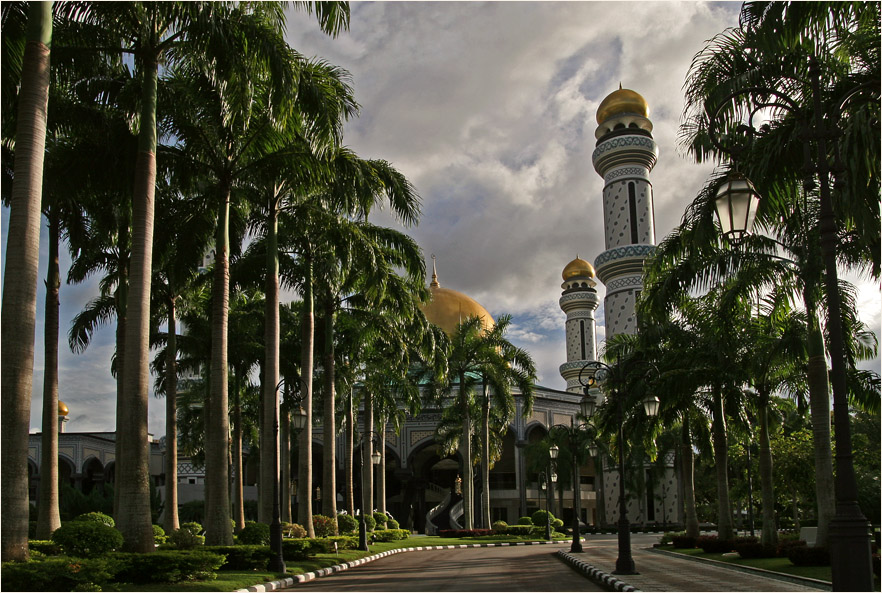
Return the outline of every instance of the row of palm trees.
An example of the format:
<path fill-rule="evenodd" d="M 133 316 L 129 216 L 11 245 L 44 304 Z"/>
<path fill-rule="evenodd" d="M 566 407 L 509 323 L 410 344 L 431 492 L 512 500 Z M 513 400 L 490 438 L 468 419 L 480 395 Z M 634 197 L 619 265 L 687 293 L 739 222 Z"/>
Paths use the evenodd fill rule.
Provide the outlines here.
<path fill-rule="evenodd" d="M 321 60 L 305 60 L 283 40 L 285 2 L 21 3 L 3 3 L 4 96 L 3 101 L 4 199 L 11 207 L 3 306 L 3 498 L 8 507 L 2 522 L 3 560 L 27 558 L 27 442 L 33 345 L 20 337 L 33 334 L 40 212 L 49 220 L 50 260 L 47 273 L 46 354 L 42 473 L 37 535 L 46 538 L 58 527 L 57 452 L 58 250 L 65 240 L 72 255 L 68 283 L 99 277 L 99 293 L 73 321 L 67 338 L 73 352 L 84 351 L 100 326 L 116 325 L 116 348 L 111 369 L 117 379 L 115 518 L 129 551 L 153 550 L 148 479 L 147 409 L 151 366 L 166 402 L 166 529 L 178 527 L 176 485 L 178 433 L 183 450 L 202 459 L 206 470 L 205 524 L 208 544 L 232 544 L 231 509 L 238 528 L 244 524 L 241 459 L 244 439 L 261 452 L 259 520 L 271 520 L 273 483 L 292 448 L 285 425 L 291 407 L 302 407 L 309 420 L 299 436 L 299 521 L 312 536 L 312 424 L 320 418 L 324 426 L 324 493 L 335 493 L 335 427 L 345 426 L 351 454 L 355 427 L 353 388 L 358 381 L 364 430 L 400 424 L 405 410 L 418 414 L 423 398 L 413 379 L 420 374 L 435 402 L 458 386 L 459 403 L 465 408 L 481 400 L 483 456 L 471 454 L 471 413 L 460 413 L 465 459 L 491 460 L 489 424 L 511 422 L 513 383 L 531 400 L 533 361 L 504 338 L 508 317 L 485 334 L 469 319 L 452 338 L 428 323 L 418 307 L 429 298 L 421 250 L 406 233 L 369 223 L 371 209 L 385 204 L 405 227 L 418 221 L 421 200 L 405 177 L 385 161 L 362 159 L 342 145 L 343 123 L 358 112 L 347 72 Z M 341 2 L 300 3 L 330 36 L 348 28 L 348 4 Z M 297 292 L 302 300 L 290 306 L 280 305 L 282 288 Z M 336 516 L 336 496 L 326 495 L 322 512 Z M 474 395 L 474 373 L 482 376 L 483 400 Z M 279 456 L 275 427 L 281 419 L 284 446 Z M 229 461 L 233 457 L 235 484 L 231 505 Z M 353 487 L 349 476 L 345 489 L 350 510 Z M 507 404 L 489 409 L 490 395 Z M 37 95 L 28 89 L 41 71 Z M 46 148 L 29 144 L 46 137 Z M 45 152 L 45 176 L 38 169 Z"/>
<path fill-rule="evenodd" d="M 775 544 L 776 533 L 771 435 L 789 401 L 795 399 L 799 410 L 811 414 L 819 545 L 826 545 L 834 506 L 833 468 L 824 294 L 824 264 L 821 256 L 817 169 L 806 170 L 806 163 L 825 158 L 838 165 L 832 172 L 840 267 L 879 280 L 879 106 L 879 5 L 856 3 L 747 2 L 742 6 L 741 24 L 714 37 L 695 57 L 685 85 L 687 103 L 681 133 L 682 148 L 697 160 L 713 159 L 723 164 L 686 211 L 680 224 L 659 246 L 645 272 L 644 288 L 638 305 L 639 335 L 615 337 L 607 343 L 605 358 L 632 370 L 618 392 L 629 394 L 626 406 L 639 405 L 647 390 L 646 360 L 661 371 L 652 384 L 662 402 L 659 416 L 654 422 L 636 413 L 628 420 L 629 431 L 652 456 L 658 453 L 654 439 L 663 429 L 679 431 L 687 533 L 698 536 L 694 487 L 694 450 L 713 456 L 717 487 L 717 520 L 721 539 L 733 536 L 728 460 L 731 428 L 756 427 L 759 438 L 763 544 Z M 877 339 L 858 319 L 855 287 L 840 281 L 850 405 L 878 415 L 880 384 L 878 373 L 857 369 L 857 362 L 877 356 Z M 753 180 L 762 197 L 755 225 L 763 232 L 747 236 L 736 243 L 721 236 L 713 214 L 716 190 L 729 173 L 737 170 Z M 802 123 L 814 110 L 807 72 L 812 58 L 821 65 L 824 87 L 820 93 L 824 118 L 840 130 L 828 154 L 816 154 Z M 746 135 L 742 119 L 758 106 L 767 122 L 758 136 Z M 794 97 L 803 113 L 786 113 L 775 108 L 775 96 L 765 88 Z M 615 435 L 616 409 L 606 404 L 597 422 L 602 434 Z M 713 113 L 719 113 L 717 144 L 709 138 Z M 844 92 L 854 88 L 865 89 L 843 103 Z M 745 88 L 754 93 L 735 94 Z"/>

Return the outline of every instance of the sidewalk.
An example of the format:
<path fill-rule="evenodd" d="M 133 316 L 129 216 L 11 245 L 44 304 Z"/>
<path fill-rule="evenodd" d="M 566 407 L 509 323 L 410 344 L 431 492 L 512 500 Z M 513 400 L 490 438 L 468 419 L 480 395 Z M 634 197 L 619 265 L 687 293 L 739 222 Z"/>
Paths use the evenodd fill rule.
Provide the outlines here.
<path fill-rule="evenodd" d="M 820 582 L 813 583 L 777 573 L 764 574 L 707 561 L 700 561 L 646 548 L 632 547 L 632 555 L 639 575 L 613 575 L 618 550 L 612 547 L 594 546 L 586 543 L 582 554 L 569 554 L 569 547 L 561 549 L 558 553 L 563 560 L 610 590 L 625 591 L 830 591 L 830 587 Z"/>

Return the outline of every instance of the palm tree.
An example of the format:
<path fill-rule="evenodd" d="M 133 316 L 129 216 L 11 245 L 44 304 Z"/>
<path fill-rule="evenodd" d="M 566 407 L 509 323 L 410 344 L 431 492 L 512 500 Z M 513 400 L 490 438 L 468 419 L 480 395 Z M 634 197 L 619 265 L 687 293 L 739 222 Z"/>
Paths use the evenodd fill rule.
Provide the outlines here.
<path fill-rule="evenodd" d="M 21 84 L 17 114 L 15 170 L 10 199 L 10 210 L 4 278 L 14 280 L 4 282 L 2 300 L 2 387 L 3 394 L 2 419 L 2 496 L 6 509 L 0 533 L 0 552 L 4 561 L 28 559 L 27 530 L 28 504 L 27 481 L 27 454 L 36 316 L 36 303 L 43 166 L 49 86 L 49 47 L 52 35 L 52 2 L 29 4 L 27 36 L 21 66 Z"/>

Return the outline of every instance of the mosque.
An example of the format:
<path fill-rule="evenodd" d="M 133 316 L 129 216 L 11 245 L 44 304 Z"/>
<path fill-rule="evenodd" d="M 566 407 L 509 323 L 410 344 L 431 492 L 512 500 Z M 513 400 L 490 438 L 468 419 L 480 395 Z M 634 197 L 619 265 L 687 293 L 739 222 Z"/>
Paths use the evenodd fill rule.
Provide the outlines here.
<path fill-rule="evenodd" d="M 566 385 L 565 392 L 536 385 L 531 415 L 524 417 L 522 395 L 515 393 L 517 413 L 503 439 L 501 459 L 490 469 L 491 521 L 502 520 L 511 523 L 549 504 L 553 513 L 569 524 L 573 517 L 573 491 L 571 486 L 549 497 L 529 456 L 554 425 L 574 426 L 584 392 L 578 376 L 585 364 L 597 359 L 595 312 L 599 304 L 597 280 L 605 285 L 604 305 L 607 336 L 636 332 L 635 304 L 641 290 L 643 262 L 654 251 L 655 237 L 651 176 L 658 155 L 646 100 L 636 92 L 621 87 L 602 100 L 597 112 L 596 146 L 592 158 L 595 171 L 604 179 L 603 198 L 605 249 L 592 264 L 578 257 L 563 267 L 560 306 L 566 314 L 566 360 L 559 368 Z M 441 418 L 441 409 L 425 409 L 419 415 L 409 418 L 397 435 L 390 427 L 385 432 L 385 479 L 386 509 L 404 525 L 421 533 L 458 525 L 463 509 L 456 502 L 461 484 L 460 457 L 444 455 L 435 439 L 435 430 Z M 61 476 L 84 490 L 103 480 L 113 480 L 113 433 L 60 433 L 59 442 Z M 593 527 L 612 526 L 618 518 L 619 471 L 612 458 L 593 459 L 581 468 L 578 489 L 582 522 Z M 646 480 L 643 491 L 629 496 L 628 517 L 636 525 L 682 523 L 682 495 L 673 457 L 664 459 L 661 479 Z M 429 302 L 423 310 L 427 318 L 450 335 L 462 319 L 478 315 L 487 329 L 494 320 L 484 307 L 469 296 L 441 285 L 434 263 Z M 201 496 L 203 476 L 187 459 L 179 459 L 179 488 L 193 492 L 179 494 L 181 502 Z M 163 443 L 155 440 L 151 446 L 151 476 L 157 486 L 163 484 Z M 36 499 L 36 483 L 39 478 L 39 433 L 32 435 L 29 462 L 32 474 L 32 499 Z M 313 431 L 314 484 L 321 484 L 322 431 L 319 425 Z M 476 471 L 475 502 L 479 504 L 480 472 Z M 342 434 L 336 450 L 345 451 Z M 67 408 L 60 404 L 59 415 L 67 416 Z M 343 472 L 342 455 L 337 470 Z M 480 522 L 480 511 L 472 515 Z"/>

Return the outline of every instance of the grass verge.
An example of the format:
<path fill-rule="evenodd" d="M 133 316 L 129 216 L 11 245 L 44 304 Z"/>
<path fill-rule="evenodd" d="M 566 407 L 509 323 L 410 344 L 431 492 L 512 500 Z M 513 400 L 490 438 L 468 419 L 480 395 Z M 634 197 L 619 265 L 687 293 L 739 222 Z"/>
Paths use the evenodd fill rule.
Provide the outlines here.
<path fill-rule="evenodd" d="M 529 541 L 543 541 L 536 538 L 501 536 L 491 536 L 468 538 L 443 538 L 436 536 L 415 535 L 405 540 L 374 543 L 369 546 L 369 552 L 354 550 L 342 550 L 336 554 L 321 554 L 304 561 L 286 562 L 287 576 L 303 574 L 391 550 L 404 548 L 455 545 L 482 543 L 513 543 Z M 129 592 L 152 591 L 161 592 L 232 591 L 283 578 L 279 574 L 263 571 L 219 571 L 215 580 L 172 583 L 154 583 L 143 585 L 121 584 L 119 590 Z M 555 538 L 557 542 L 568 538 Z"/>
<path fill-rule="evenodd" d="M 726 555 L 719 553 L 705 553 L 700 548 L 684 549 L 670 548 L 668 551 L 694 557 L 709 559 L 731 564 L 772 571 L 800 577 L 809 578 L 831 582 L 831 566 L 794 566 L 788 558 L 772 558 L 744 559 L 737 555 Z"/>

